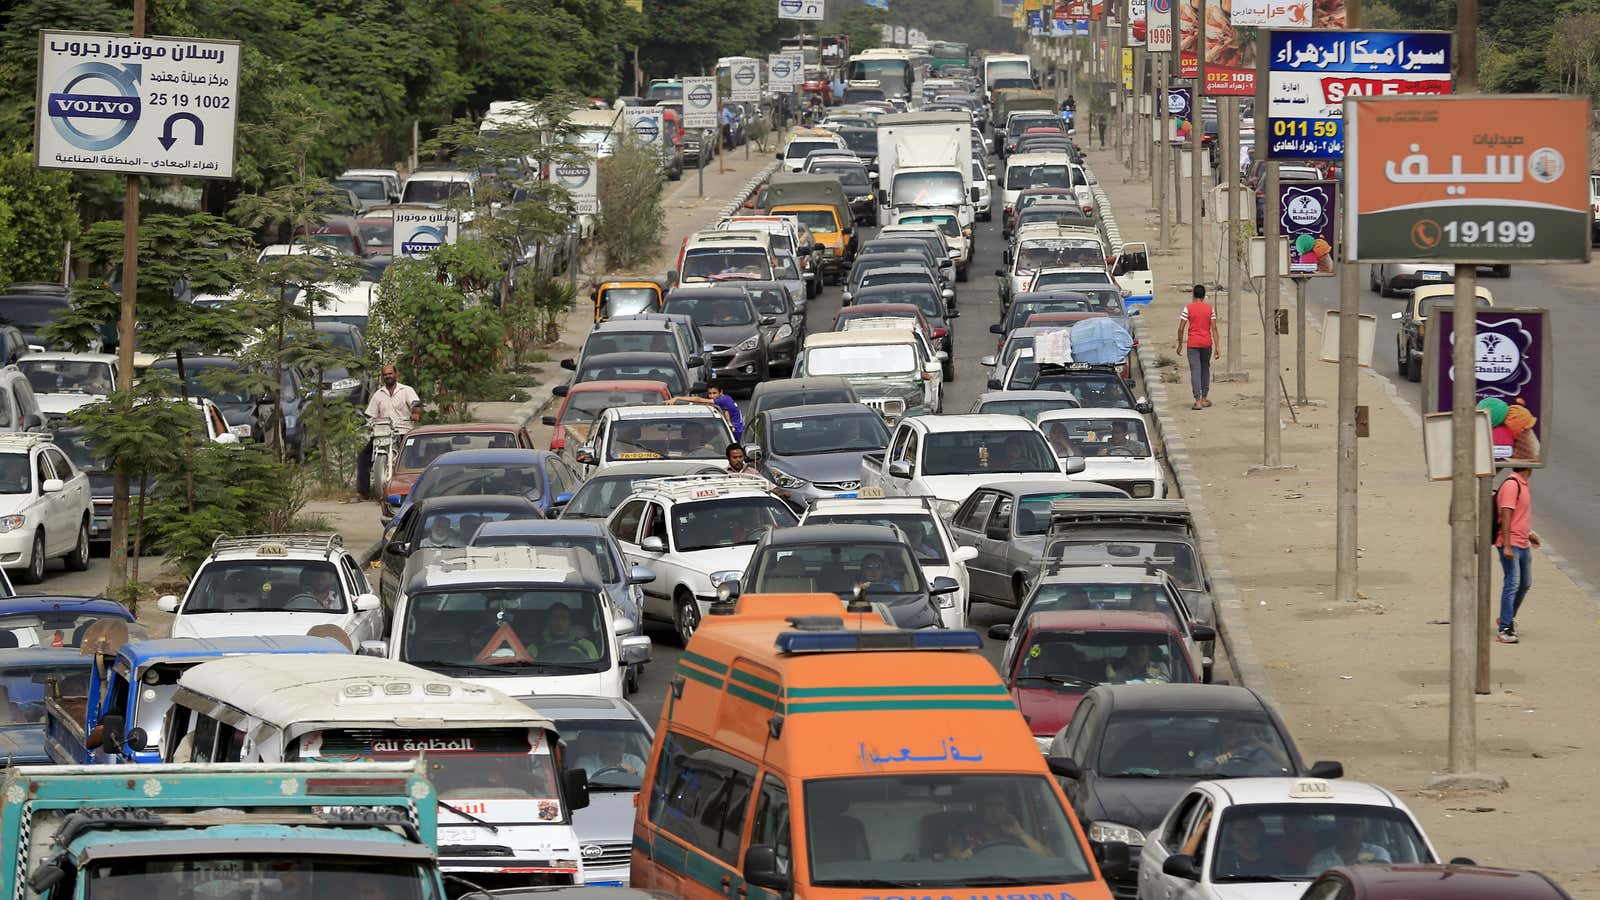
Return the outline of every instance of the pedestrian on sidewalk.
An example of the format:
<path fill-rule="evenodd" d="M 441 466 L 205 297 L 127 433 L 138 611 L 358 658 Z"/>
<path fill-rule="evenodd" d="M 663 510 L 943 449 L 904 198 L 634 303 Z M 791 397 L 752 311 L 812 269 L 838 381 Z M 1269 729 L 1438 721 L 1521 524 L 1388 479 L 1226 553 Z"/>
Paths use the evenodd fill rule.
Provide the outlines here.
<path fill-rule="evenodd" d="M 1194 400 L 1192 408 L 1198 410 L 1213 405 L 1208 398 L 1211 376 L 1211 361 L 1221 356 L 1214 308 L 1206 302 L 1206 288 L 1201 283 L 1193 286 L 1191 302 L 1184 307 L 1179 320 L 1177 338 L 1177 355 L 1187 357 Z"/>
<path fill-rule="evenodd" d="M 1106 147 L 1107 116 L 1103 112 L 1096 115 L 1096 123 L 1099 139 L 1100 147 L 1103 151 Z"/>
<path fill-rule="evenodd" d="M 1540 537 L 1531 528 L 1531 509 L 1530 468 L 1514 468 L 1497 490 L 1495 504 L 1497 515 L 1494 544 L 1499 547 L 1504 576 L 1500 612 L 1497 622 L 1497 640 L 1502 643 L 1518 644 L 1519 638 L 1515 628 L 1515 618 L 1531 586 L 1531 548 L 1543 545 Z"/>

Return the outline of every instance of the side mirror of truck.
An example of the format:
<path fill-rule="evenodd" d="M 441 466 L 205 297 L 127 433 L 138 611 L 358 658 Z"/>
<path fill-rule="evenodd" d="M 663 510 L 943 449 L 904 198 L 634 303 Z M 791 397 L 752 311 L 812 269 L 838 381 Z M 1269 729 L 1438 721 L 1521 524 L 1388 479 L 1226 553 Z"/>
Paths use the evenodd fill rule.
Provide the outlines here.
<path fill-rule="evenodd" d="M 111 754 L 117 753 L 121 746 L 121 735 L 125 727 L 125 720 L 122 716 L 112 715 L 103 716 L 98 724 L 101 735 L 99 750 L 104 753 Z"/>
<path fill-rule="evenodd" d="M 139 727 L 135 727 L 128 732 L 128 736 L 125 745 L 127 749 L 134 751 L 143 751 L 148 749 L 148 736 L 145 730 Z"/>
<path fill-rule="evenodd" d="M 744 860 L 743 875 L 746 882 L 752 885 L 785 894 L 789 893 L 791 882 L 789 876 L 783 872 L 779 865 L 774 848 L 764 844 L 752 844 L 747 849 Z"/>
<path fill-rule="evenodd" d="M 898 460 L 888 463 L 887 472 L 891 477 L 907 479 L 912 478 L 911 463 L 902 460 Z"/>
<path fill-rule="evenodd" d="M 177 612 L 178 602 L 178 598 L 174 595 L 169 595 L 160 596 L 157 601 L 157 607 L 162 611 L 172 613 Z"/>
<path fill-rule="evenodd" d="M 570 810 L 575 811 L 586 808 L 590 803 L 589 788 L 587 774 L 584 769 L 567 769 L 562 772 L 563 791 Z"/>

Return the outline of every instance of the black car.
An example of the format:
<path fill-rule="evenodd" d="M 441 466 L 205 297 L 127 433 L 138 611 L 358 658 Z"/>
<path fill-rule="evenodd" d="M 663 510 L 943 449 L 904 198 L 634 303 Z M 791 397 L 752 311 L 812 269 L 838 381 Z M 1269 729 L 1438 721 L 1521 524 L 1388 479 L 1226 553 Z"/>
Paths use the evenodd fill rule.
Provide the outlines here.
<path fill-rule="evenodd" d="M 37 347 L 46 346 L 37 332 L 55 321 L 71 304 L 71 293 L 65 285 L 51 283 L 13 283 L 0 290 L 0 325 L 16 327 L 26 344 Z M 112 328 L 109 337 L 114 341 L 114 326 L 107 326 Z M 99 351 L 102 347 L 90 347 L 90 351 Z"/>
<path fill-rule="evenodd" d="M 359 367 L 331 366 L 322 369 L 323 390 L 329 401 L 346 400 L 363 409 L 368 401 L 372 386 L 371 377 Z M 367 357 L 367 347 L 364 335 L 358 326 L 343 322 L 318 320 L 314 323 L 315 330 L 321 339 L 350 357 L 352 362 L 363 360 Z M 309 376 L 314 377 L 316 373 L 310 371 Z"/>
<path fill-rule="evenodd" d="M 261 417 L 270 415 L 276 398 L 282 414 L 278 437 L 292 456 L 302 459 L 307 449 L 307 437 L 303 416 L 313 391 L 294 366 L 284 366 L 279 391 L 252 395 L 245 385 L 271 379 L 270 373 L 260 375 L 248 371 L 239 360 L 227 357 L 197 356 L 183 358 L 183 372 L 189 396 L 208 399 L 215 403 L 230 426 L 249 424 L 253 441 L 265 441 Z M 177 359 L 169 357 L 155 361 L 149 369 L 169 371 L 177 377 Z"/>
<path fill-rule="evenodd" d="M 908 254 L 915 257 L 920 257 L 939 274 L 941 280 L 948 288 L 956 279 L 955 264 L 941 238 L 930 234 L 926 240 L 913 235 L 895 235 L 877 237 L 863 245 L 857 259 L 889 254 L 895 255 Z"/>
<path fill-rule="evenodd" d="M 481 524 L 517 519 L 543 519 L 543 515 L 538 507 L 526 497 L 491 494 L 432 496 L 409 505 L 393 524 L 380 555 L 379 594 L 386 604 L 392 605 L 403 581 L 408 558 L 419 549 L 463 548 L 470 545 L 473 536 Z"/>
<path fill-rule="evenodd" d="M 872 181 L 864 165 L 844 159 L 816 162 L 809 171 L 814 174 L 834 175 L 839 179 L 849 203 L 852 214 L 857 224 L 870 224 L 876 219 L 876 199 Z"/>
<path fill-rule="evenodd" d="M 927 320 L 933 331 L 932 336 L 937 349 L 944 350 L 948 357 L 944 362 L 944 380 L 949 381 L 954 379 L 954 330 L 952 319 L 959 316 L 959 311 L 947 308 L 945 299 L 932 286 L 913 284 L 891 284 L 863 287 L 853 298 L 852 306 L 891 303 L 910 304 L 916 306 Z"/>
<path fill-rule="evenodd" d="M 941 576 L 931 586 L 926 583 L 914 552 L 899 529 L 887 526 L 853 525 L 820 525 L 770 529 L 756 545 L 741 581 L 732 588 L 757 593 L 834 593 L 846 604 L 855 599 L 859 587 L 861 600 L 884 606 L 897 627 L 912 629 L 943 627 L 932 597 L 960 590 L 954 579 Z"/>
<path fill-rule="evenodd" d="M 746 291 L 751 295 L 763 322 L 772 318 L 774 324 L 761 326 L 768 342 L 770 367 L 775 373 L 791 374 L 799 351 L 803 347 L 806 334 L 805 312 L 786 284 L 775 281 L 742 282 Z"/>
<path fill-rule="evenodd" d="M 852 126 L 844 126 L 834 129 L 834 132 L 845 141 L 847 147 L 859 157 L 869 170 L 869 175 L 875 173 L 878 154 L 877 128 Z"/>
<path fill-rule="evenodd" d="M 809 405 L 859 402 L 853 387 L 849 381 L 839 376 L 813 376 L 770 381 L 757 386 L 746 406 L 746 421 L 752 421 L 762 412 L 767 410 Z"/>
<path fill-rule="evenodd" d="M 688 390 L 689 378 L 678 355 L 670 353 L 636 352 L 617 352 L 591 355 L 585 358 L 576 370 L 573 382 L 646 380 L 663 382 L 674 396 L 682 394 Z"/>
<path fill-rule="evenodd" d="M 769 345 L 763 327 L 777 325 L 777 318 L 759 314 L 752 298 L 740 285 L 676 288 L 666 295 L 663 312 L 687 314 L 695 321 L 710 348 L 706 360 L 715 372 L 715 378 L 729 388 L 748 391 L 769 378 Z"/>
<path fill-rule="evenodd" d="M 1054 390 L 1072 393 L 1083 407 L 1129 409 L 1148 415 L 1152 408 L 1146 399 L 1135 399 L 1117 366 L 1073 363 L 1064 365 L 1042 364 L 1030 384 L 1016 386 L 1022 389 L 1035 390 Z"/>
<path fill-rule="evenodd" d="M 1181 684 L 1127 684 L 1094 686 L 1083 698 L 1068 725 L 1055 736 L 1046 754 L 1092 844 L 1116 842 L 1138 846 L 1193 784 L 1203 780 L 1240 777 L 1341 777 L 1344 771 L 1339 763 L 1323 761 L 1306 767 L 1283 720 L 1267 701 L 1251 689 L 1219 685 Z M 1110 882 L 1115 896 L 1127 898 L 1137 894 L 1136 868 Z"/>

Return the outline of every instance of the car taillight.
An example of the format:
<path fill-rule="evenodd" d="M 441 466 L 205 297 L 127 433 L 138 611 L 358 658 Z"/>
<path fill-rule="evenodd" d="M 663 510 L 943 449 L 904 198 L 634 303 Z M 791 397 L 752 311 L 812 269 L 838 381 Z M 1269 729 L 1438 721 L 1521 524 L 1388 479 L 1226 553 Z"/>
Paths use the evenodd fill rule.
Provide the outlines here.
<path fill-rule="evenodd" d="M 552 451 L 558 451 L 564 449 L 565 445 L 564 437 L 558 436 L 557 437 L 553 437 L 549 445 L 549 449 Z"/>
<path fill-rule="evenodd" d="M 939 327 L 933 330 L 933 337 L 942 339 L 948 335 L 947 328 Z"/>

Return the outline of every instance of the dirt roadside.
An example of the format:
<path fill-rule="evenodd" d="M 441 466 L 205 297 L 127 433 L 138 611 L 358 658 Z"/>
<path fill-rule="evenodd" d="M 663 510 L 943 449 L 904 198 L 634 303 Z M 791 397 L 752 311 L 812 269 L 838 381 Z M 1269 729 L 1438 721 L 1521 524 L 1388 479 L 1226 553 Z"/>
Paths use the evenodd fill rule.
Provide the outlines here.
<path fill-rule="evenodd" d="M 1189 410 L 1186 367 L 1177 366 L 1178 384 L 1168 384 L 1175 408 L 1165 427 L 1186 442 L 1198 483 L 1184 488 L 1202 493 L 1239 591 L 1244 620 L 1268 682 L 1306 757 L 1341 759 L 1351 779 L 1376 782 L 1399 792 L 1420 818 L 1443 857 L 1468 856 L 1484 864 L 1545 870 L 1575 896 L 1600 897 L 1600 842 L 1587 827 L 1596 819 L 1600 790 L 1589 777 L 1600 739 L 1590 685 L 1600 667 L 1591 650 L 1600 640 L 1597 603 L 1540 553 L 1535 557 L 1534 586 L 1518 623 L 1524 643 L 1493 648 L 1492 694 L 1477 698 L 1478 766 L 1510 781 L 1505 793 L 1437 793 L 1421 787 L 1445 763 L 1448 689 L 1448 486 L 1425 481 L 1418 415 L 1378 373 L 1363 371 L 1359 402 L 1370 407 L 1371 437 L 1360 441 L 1360 593 L 1355 604 L 1335 604 L 1333 590 L 1336 366 L 1314 360 L 1321 332 L 1309 332 L 1308 396 L 1325 403 L 1282 413 L 1282 456 L 1290 471 L 1246 475 L 1262 459 L 1262 332 L 1256 294 L 1242 296 L 1244 365 L 1250 381 L 1214 385 L 1210 410 Z M 1173 357 L 1178 315 L 1192 281 L 1188 226 L 1155 258 L 1156 300 L 1143 315 L 1139 335 L 1162 356 Z M 1157 243 L 1148 181 L 1133 173 L 1109 150 L 1088 153 L 1117 217 L 1123 240 Z M 1293 335 L 1279 339 L 1286 383 L 1294 384 Z M 1207 223 L 1207 266 L 1215 259 L 1215 234 Z M 1219 312 L 1225 312 L 1226 298 L 1214 295 Z M 1498 599 L 1498 565 L 1491 586 Z"/>

